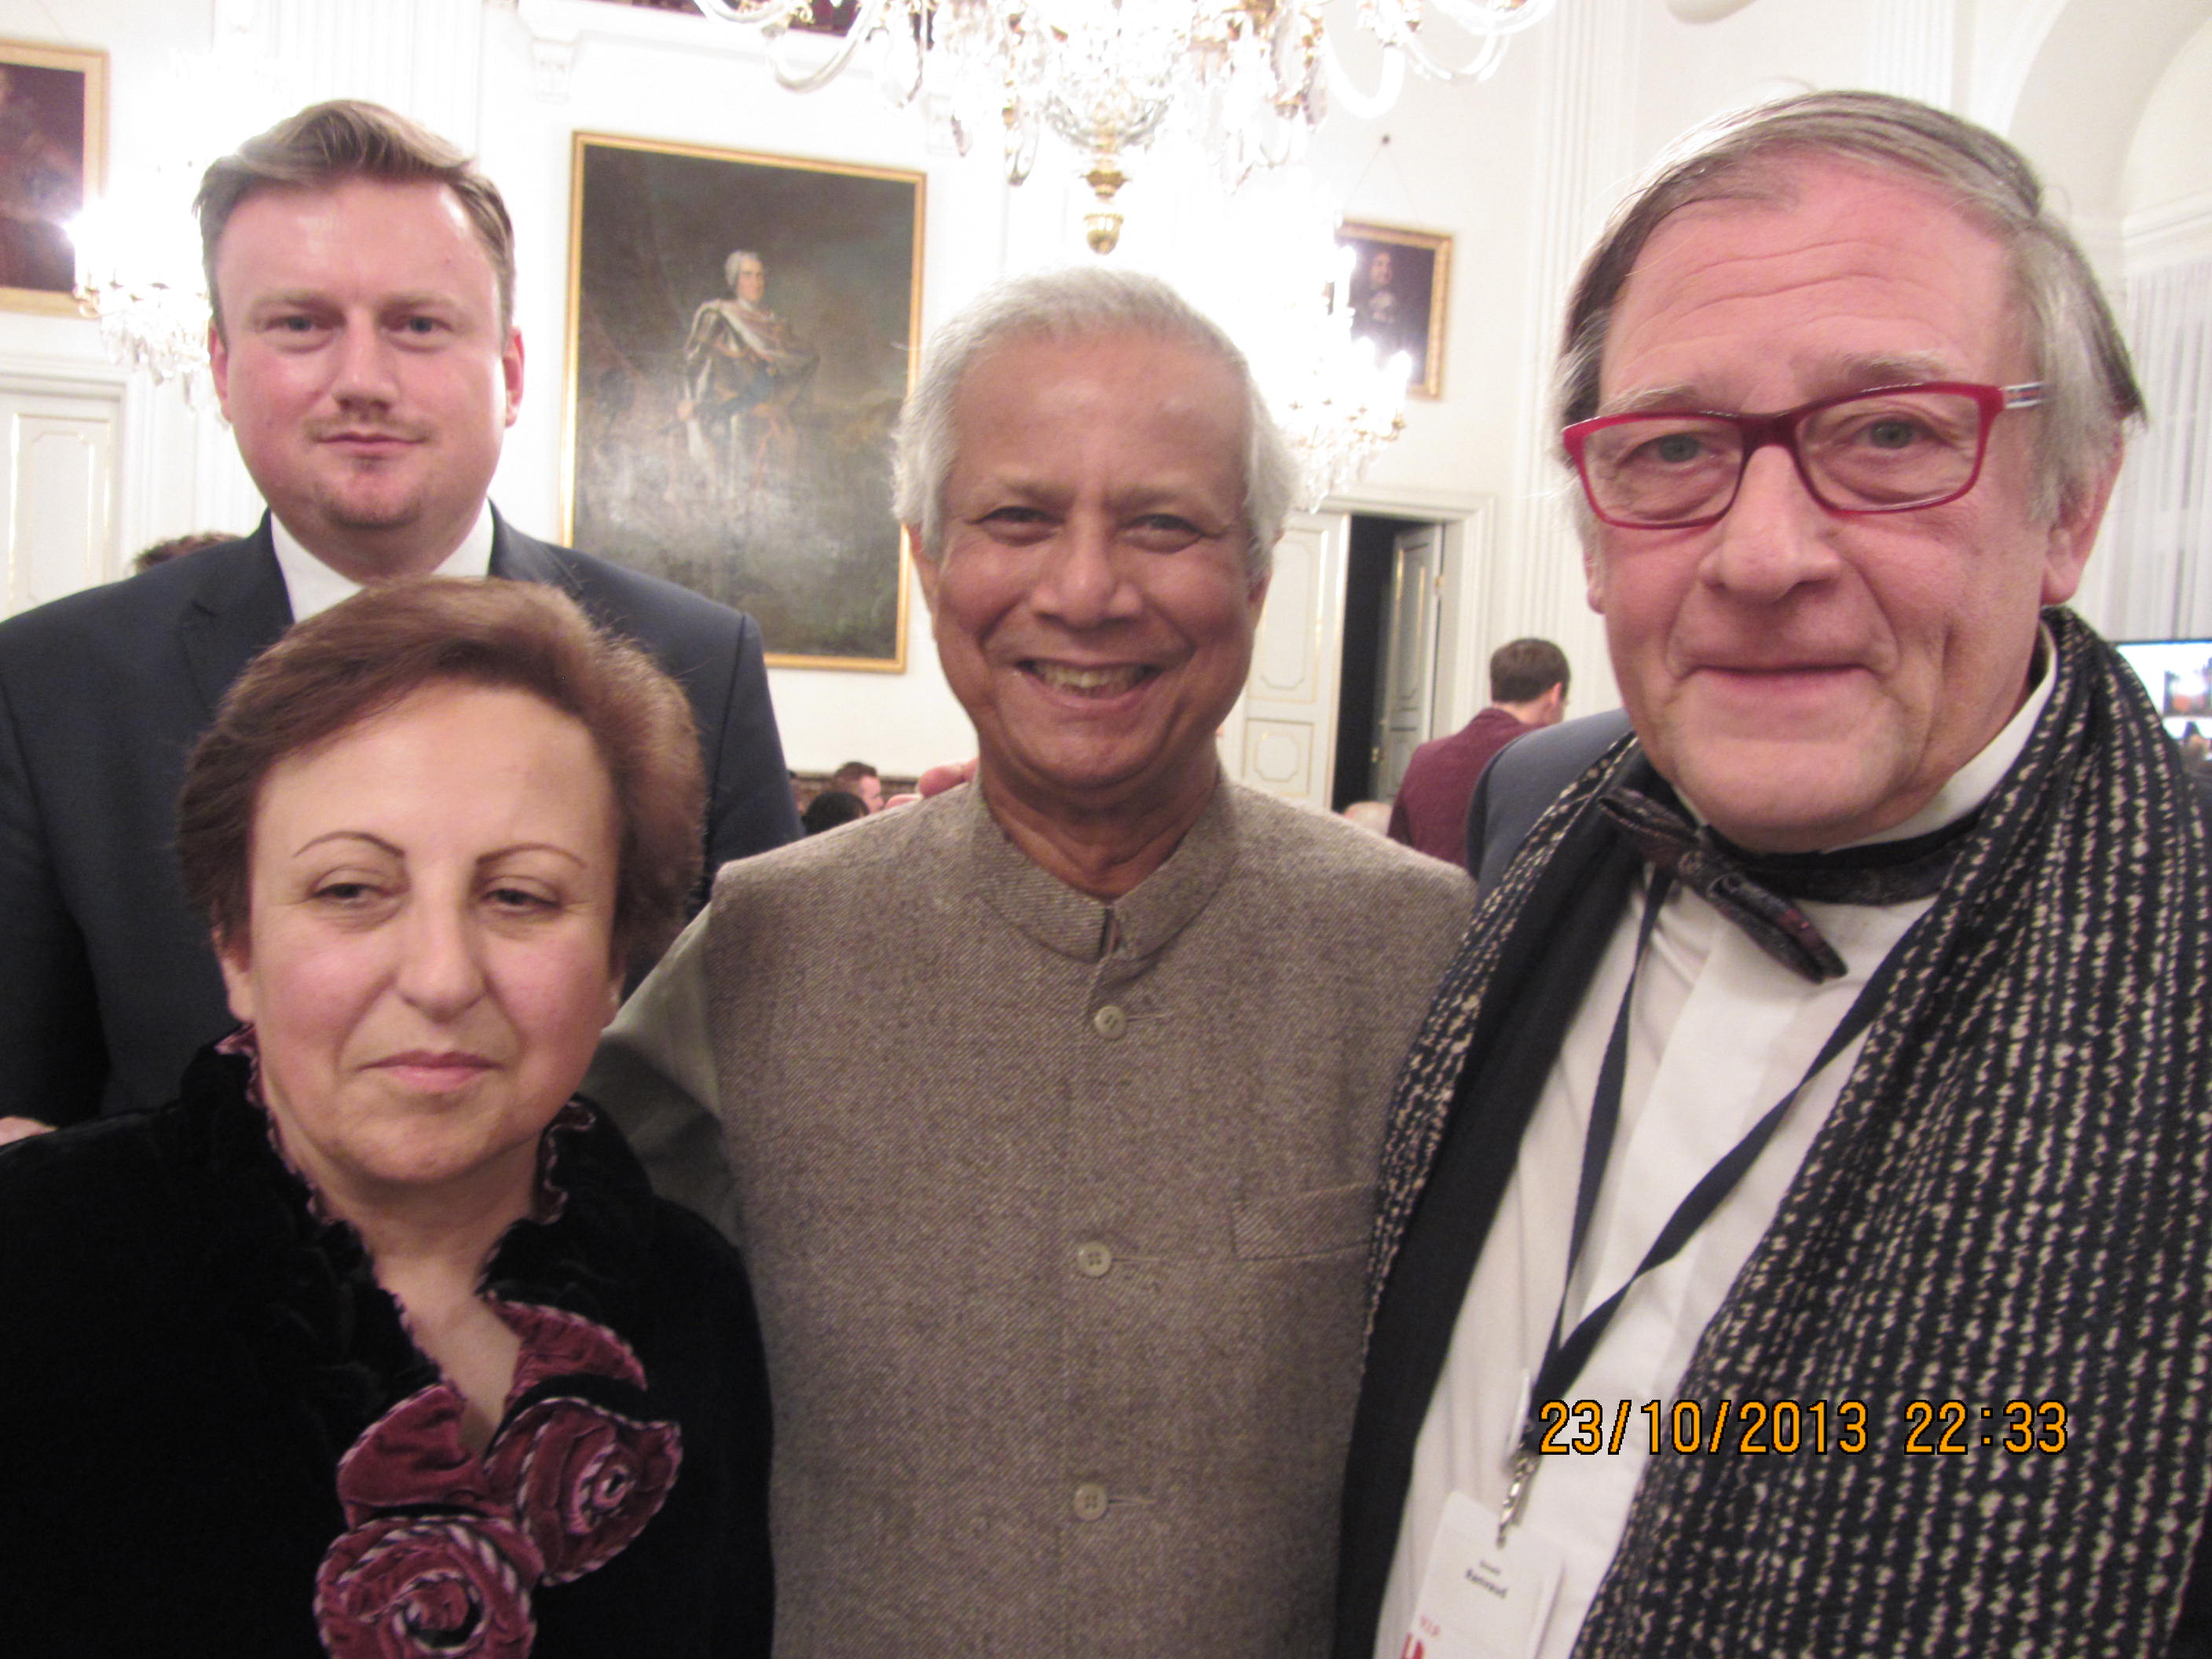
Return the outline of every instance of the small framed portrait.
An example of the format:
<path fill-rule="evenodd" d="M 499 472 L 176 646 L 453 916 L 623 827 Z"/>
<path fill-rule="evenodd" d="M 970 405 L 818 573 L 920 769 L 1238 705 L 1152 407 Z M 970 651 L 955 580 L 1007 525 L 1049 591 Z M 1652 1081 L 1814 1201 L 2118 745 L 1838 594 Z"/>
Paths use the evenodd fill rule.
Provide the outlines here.
<path fill-rule="evenodd" d="M 1401 227 L 1346 221 L 1338 226 L 1337 242 L 1354 252 L 1348 287 L 1354 337 L 1372 340 L 1383 358 L 1402 351 L 1409 359 L 1408 391 L 1411 396 L 1432 399 L 1441 397 L 1451 240 L 1449 234 Z"/>
<path fill-rule="evenodd" d="M 53 314 L 76 315 L 75 247 L 65 227 L 104 186 L 106 59 L 105 53 L 21 42 L 0 41 L 0 307 Z"/>
<path fill-rule="evenodd" d="M 890 503 L 890 433 L 910 380 L 919 316 L 924 178 L 915 173 L 580 133 L 574 141 L 564 528 L 572 544 L 676 582 L 757 617 L 772 665 L 902 671 L 907 590 L 902 538 Z"/>

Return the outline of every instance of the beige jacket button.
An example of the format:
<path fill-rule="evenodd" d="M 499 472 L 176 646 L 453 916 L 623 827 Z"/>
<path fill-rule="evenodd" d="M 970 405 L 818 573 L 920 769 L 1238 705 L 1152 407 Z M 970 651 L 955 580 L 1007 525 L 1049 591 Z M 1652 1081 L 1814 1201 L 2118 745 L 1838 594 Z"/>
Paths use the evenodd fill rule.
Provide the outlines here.
<path fill-rule="evenodd" d="M 1079 1272 L 1086 1276 L 1096 1278 L 1106 1275 L 1112 1269 L 1114 1256 L 1111 1249 L 1105 1244 L 1093 1242 L 1079 1244 L 1076 1250 L 1076 1261 Z"/>
<path fill-rule="evenodd" d="M 1073 1496 L 1073 1509 L 1078 1520 L 1093 1522 L 1104 1517 L 1108 1509 L 1108 1494 L 1102 1484 L 1086 1482 L 1076 1486 Z"/>
<path fill-rule="evenodd" d="M 1127 1019 L 1124 1012 L 1117 1006 L 1107 1005 L 1098 1009 L 1094 1015 L 1092 1023 L 1097 1031 L 1103 1036 L 1110 1040 L 1121 1038 L 1127 1028 Z"/>

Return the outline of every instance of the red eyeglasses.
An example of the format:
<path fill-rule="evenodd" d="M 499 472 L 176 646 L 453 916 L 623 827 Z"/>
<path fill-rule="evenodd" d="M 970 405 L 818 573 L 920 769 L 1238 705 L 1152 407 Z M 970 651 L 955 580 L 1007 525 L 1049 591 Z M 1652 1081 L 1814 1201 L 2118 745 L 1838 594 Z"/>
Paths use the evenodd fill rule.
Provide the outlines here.
<path fill-rule="evenodd" d="M 1732 507 L 1752 453 L 1770 443 L 1787 448 L 1808 490 L 1823 507 L 1839 514 L 1899 512 L 1940 505 L 1966 495 L 1979 478 L 1990 425 L 2003 410 L 2035 407 L 2045 400 L 2042 382 L 2001 387 L 1973 383 L 1928 382 L 1844 393 L 1770 415 L 1663 410 L 1601 416 L 1567 426 L 1562 436 L 1595 516 L 1607 524 L 1629 528 L 1696 528 L 1716 524 Z"/>

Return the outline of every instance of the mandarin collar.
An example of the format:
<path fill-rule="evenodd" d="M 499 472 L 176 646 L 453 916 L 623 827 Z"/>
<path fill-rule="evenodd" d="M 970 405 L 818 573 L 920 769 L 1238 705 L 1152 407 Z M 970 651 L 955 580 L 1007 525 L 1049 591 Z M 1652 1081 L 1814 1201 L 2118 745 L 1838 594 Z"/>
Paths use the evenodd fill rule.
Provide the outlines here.
<path fill-rule="evenodd" d="M 1042 870 L 1013 843 L 990 813 L 979 783 L 963 786 L 959 807 L 964 820 L 963 848 L 966 885 L 1017 932 L 1060 955 L 1080 962 L 1097 962 L 1115 951 L 1141 958 L 1166 947 L 1202 911 L 1227 878 L 1236 861 L 1237 807 L 1233 789 L 1219 778 L 1207 805 L 1167 860 L 1128 893 L 1109 904 L 1075 890 Z"/>

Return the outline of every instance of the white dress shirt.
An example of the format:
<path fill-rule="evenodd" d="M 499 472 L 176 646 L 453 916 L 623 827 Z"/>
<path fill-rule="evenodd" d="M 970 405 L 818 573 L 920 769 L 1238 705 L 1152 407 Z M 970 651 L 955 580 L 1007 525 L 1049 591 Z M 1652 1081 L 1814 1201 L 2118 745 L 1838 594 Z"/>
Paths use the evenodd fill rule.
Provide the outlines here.
<path fill-rule="evenodd" d="M 359 592 L 362 586 L 332 568 L 308 550 L 272 513 L 270 521 L 275 553 L 286 586 L 294 622 L 303 621 Z M 431 574 L 480 579 L 488 576 L 494 538 L 493 519 L 488 501 L 480 510 L 476 522 L 455 549 Z"/>
<path fill-rule="evenodd" d="M 1647 961 L 1636 978 L 1619 1123 L 1562 1323 L 1563 1335 L 1627 1280 L 1686 1194 L 1806 1073 L 1866 982 L 1933 899 L 1885 906 L 1801 903 L 1846 963 L 1845 975 L 1816 985 L 1774 961 L 1697 894 L 1675 883 L 1662 904 Z M 1498 1512 L 1561 1295 L 1589 1119 L 1599 1069 L 1630 975 L 1644 902 L 1638 898 L 1616 928 L 1540 1096 L 1470 1284 L 1420 1436 L 1376 1638 L 1376 1659 L 1400 1659 L 1446 1503 L 1455 1490 Z M 1625 1401 L 1629 1425 L 1619 1452 L 1541 1456 L 1523 1496 L 1519 1524 L 1559 1554 L 1561 1579 L 1532 1659 L 1567 1659 L 1620 1540 L 1650 1448 L 1652 1422 L 1639 1407 L 1656 1400 L 1663 1434 L 1673 1395 L 1705 1328 L 1768 1226 L 1857 1060 L 1863 1033 L 1809 1081 L 1746 1175 L 1678 1255 L 1634 1285 L 1565 1397 L 1600 1402 L 1607 1437 Z M 2047 674 L 2007 726 L 1915 817 L 1871 841 L 1900 840 L 1932 832 L 1980 805 L 2018 757 L 2050 694 Z"/>

